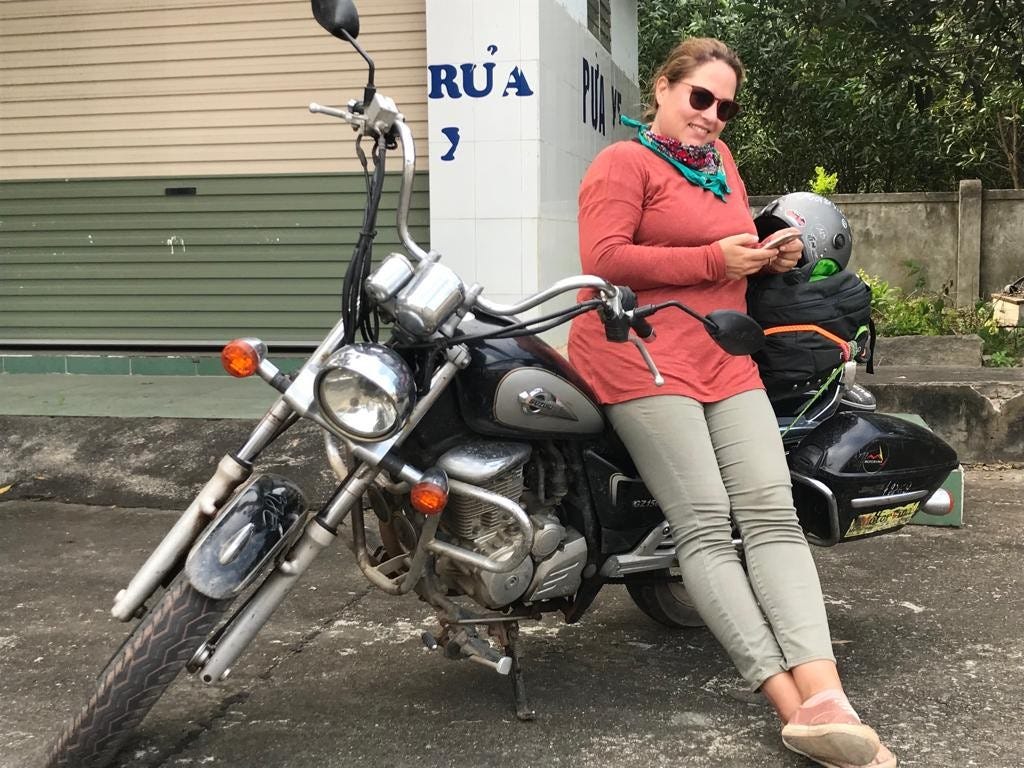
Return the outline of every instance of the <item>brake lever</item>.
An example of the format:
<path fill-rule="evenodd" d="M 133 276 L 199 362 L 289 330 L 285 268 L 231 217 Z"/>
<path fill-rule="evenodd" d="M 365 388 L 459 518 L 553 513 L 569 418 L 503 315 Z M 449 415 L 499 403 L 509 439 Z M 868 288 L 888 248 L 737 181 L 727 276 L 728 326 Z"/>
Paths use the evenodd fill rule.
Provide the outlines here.
<path fill-rule="evenodd" d="M 628 339 L 637 349 L 642 357 L 653 377 L 655 386 L 660 387 L 664 385 L 665 381 L 658 370 L 654 362 L 643 341 L 634 333 L 629 333 Z"/>

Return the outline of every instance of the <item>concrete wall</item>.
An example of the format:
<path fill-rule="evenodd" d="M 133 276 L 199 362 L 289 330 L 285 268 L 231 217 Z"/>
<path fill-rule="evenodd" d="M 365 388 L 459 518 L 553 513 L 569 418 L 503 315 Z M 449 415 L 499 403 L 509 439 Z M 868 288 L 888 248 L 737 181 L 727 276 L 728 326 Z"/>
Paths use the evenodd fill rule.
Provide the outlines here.
<path fill-rule="evenodd" d="M 1004 190 L 982 191 L 977 182 L 965 181 L 957 193 L 840 194 L 832 198 L 848 217 L 854 237 L 852 268 L 864 270 L 908 291 L 913 290 L 919 281 L 930 291 L 948 291 L 960 305 L 967 305 L 977 297 L 987 298 L 1024 274 L 1024 191 Z M 773 198 L 766 196 L 751 197 L 754 213 Z"/>
<path fill-rule="evenodd" d="M 1024 275 L 1024 190 L 994 190 L 983 193 L 983 212 L 982 216 L 980 284 L 983 295 L 998 291 L 1012 281 Z"/>

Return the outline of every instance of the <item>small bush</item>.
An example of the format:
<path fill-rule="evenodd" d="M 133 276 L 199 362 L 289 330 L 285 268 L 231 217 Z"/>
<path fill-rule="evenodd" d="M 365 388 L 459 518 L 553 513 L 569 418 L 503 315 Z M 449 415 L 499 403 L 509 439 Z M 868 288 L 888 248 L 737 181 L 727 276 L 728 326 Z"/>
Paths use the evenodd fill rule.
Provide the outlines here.
<path fill-rule="evenodd" d="M 957 308 L 953 306 L 949 296 L 951 286 L 947 285 L 942 292 L 929 292 L 918 289 L 907 295 L 899 288 L 878 277 L 859 271 L 859 275 L 872 289 L 872 313 L 878 336 L 931 335 L 977 335 L 983 340 L 983 353 L 987 366 L 1006 367 L 1021 365 L 1024 348 L 1019 330 L 1001 328 L 994 322 L 992 302 L 978 301 L 972 308 Z"/>
<path fill-rule="evenodd" d="M 836 193 L 838 181 L 838 173 L 827 173 L 824 167 L 820 166 L 815 166 L 815 177 L 809 180 L 808 184 L 811 192 L 827 197 Z"/>

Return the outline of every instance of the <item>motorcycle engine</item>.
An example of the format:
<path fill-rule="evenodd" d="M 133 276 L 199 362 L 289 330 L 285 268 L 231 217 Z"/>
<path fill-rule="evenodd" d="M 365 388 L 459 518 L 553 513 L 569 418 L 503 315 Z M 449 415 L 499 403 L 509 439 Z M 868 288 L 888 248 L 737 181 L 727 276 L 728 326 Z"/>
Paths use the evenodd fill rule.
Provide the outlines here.
<path fill-rule="evenodd" d="M 536 489 L 527 489 L 524 472 L 533 452 L 529 444 L 509 441 L 474 441 L 452 448 L 440 457 L 437 465 L 451 477 L 506 497 L 526 508 L 534 527 L 531 554 L 513 571 L 501 574 L 486 572 L 448 557 L 438 558 L 438 572 L 449 587 L 466 594 L 490 608 L 501 608 L 524 596 L 536 595 L 541 599 L 575 592 L 586 557 L 586 547 L 582 536 L 561 524 L 550 503 L 540 503 Z M 452 494 L 441 521 L 441 529 L 452 543 L 498 560 L 511 555 L 520 534 L 518 527 L 507 512 L 487 502 L 463 495 Z M 563 546 L 568 540 L 573 546 Z"/>

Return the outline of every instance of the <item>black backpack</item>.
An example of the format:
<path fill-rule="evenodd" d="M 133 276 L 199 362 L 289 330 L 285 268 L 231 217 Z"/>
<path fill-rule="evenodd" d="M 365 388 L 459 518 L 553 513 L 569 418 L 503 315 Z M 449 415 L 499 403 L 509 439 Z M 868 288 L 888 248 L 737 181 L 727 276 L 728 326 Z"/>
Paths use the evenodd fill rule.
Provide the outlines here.
<path fill-rule="evenodd" d="M 759 367 L 763 382 L 770 391 L 798 388 L 822 383 L 842 364 L 852 359 L 868 364 L 868 373 L 873 371 L 871 360 L 874 343 L 874 328 L 871 318 L 871 289 L 855 273 L 842 269 L 832 275 L 811 280 L 813 264 L 781 274 L 749 278 L 747 295 L 748 313 L 765 329 L 766 345 L 752 357 Z"/>

